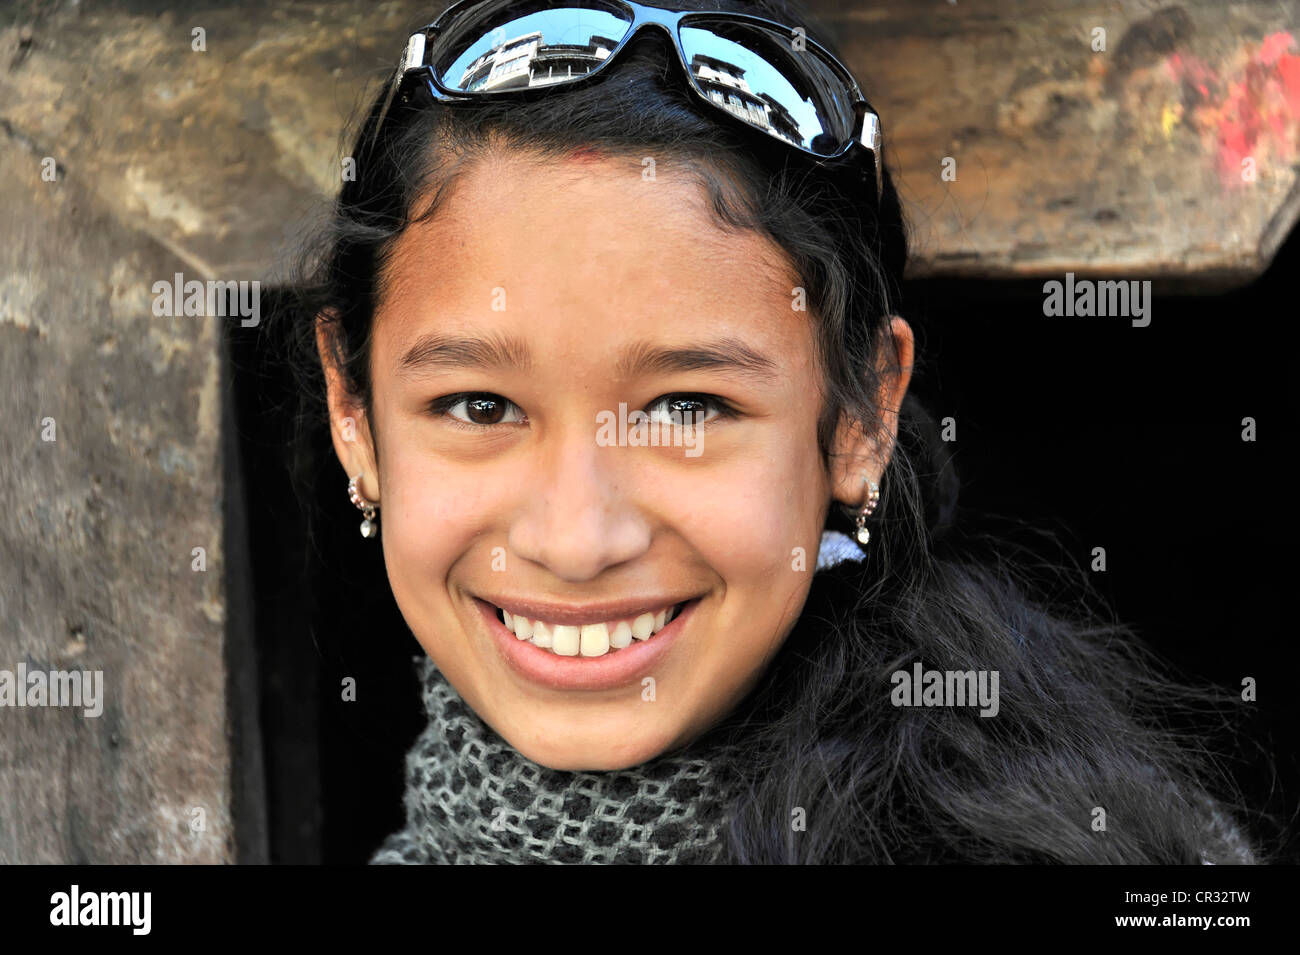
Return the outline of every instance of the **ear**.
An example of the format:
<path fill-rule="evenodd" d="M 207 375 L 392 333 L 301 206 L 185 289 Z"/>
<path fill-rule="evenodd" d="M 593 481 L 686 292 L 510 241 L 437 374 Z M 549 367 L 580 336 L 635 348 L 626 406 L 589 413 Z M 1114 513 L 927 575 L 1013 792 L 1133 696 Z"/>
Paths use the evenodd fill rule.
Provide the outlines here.
<path fill-rule="evenodd" d="M 895 446 L 901 405 L 911 379 L 914 345 L 913 333 L 908 323 L 899 317 L 893 316 L 888 327 L 882 331 L 876 367 L 879 383 L 877 406 L 881 412 L 881 431 L 874 434 L 865 433 L 861 422 L 842 416 L 837 429 L 832 456 L 832 494 L 836 500 L 851 507 L 861 507 L 867 499 L 867 482 L 880 482 Z"/>
<path fill-rule="evenodd" d="M 316 341 L 326 382 L 331 436 L 335 453 L 349 479 L 359 474 L 358 489 L 362 496 L 378 505 L 380 499 L 380 485 L 369 418 L 360 403 L 344 384 L 345 377 L 341 369 L 342 354 L 338 344 L 338 330 L 333 312 L 323 312 L 315 318 Z"/>

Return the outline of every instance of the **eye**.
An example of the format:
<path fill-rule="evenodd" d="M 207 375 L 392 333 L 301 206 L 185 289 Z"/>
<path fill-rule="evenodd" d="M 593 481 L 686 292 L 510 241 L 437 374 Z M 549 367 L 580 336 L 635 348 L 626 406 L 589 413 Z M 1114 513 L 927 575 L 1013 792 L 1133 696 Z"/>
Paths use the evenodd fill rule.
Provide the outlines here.
<path fill-rule="evenodd" d="M 713 395 L 689 394 L 665 395 L 647 407 L 646 412 L 649 416 L 651 423 L 680 423 L 684 425 L 700 424 L 717 419 L 735 417 L 735 411 L 727 402 Z M 710 407 L 718 412 L 712 415 L 707 412 Z M 655 413 L 662 407 L 666 409 L 666 413 Z"/>
<path fill-rule="evenodd" d="M 488 427 L 500 424 L 526 423 L 527 419 L 516 405 L 500 396 L 492 393 L 461 393 L 438 398 L 430 404 L 429 411 L 436 415 L 448 415 L 456 422 L 471 427 Z M 517 413 L 514 418 L 507 417 L 511 411 Z"/>

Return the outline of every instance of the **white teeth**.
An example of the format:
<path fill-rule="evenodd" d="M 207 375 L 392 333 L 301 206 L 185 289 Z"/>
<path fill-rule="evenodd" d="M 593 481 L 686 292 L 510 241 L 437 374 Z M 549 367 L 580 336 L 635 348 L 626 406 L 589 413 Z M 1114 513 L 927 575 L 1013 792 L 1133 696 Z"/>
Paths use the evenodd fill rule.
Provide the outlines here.
<path fill-rule="evenodd" d="M 560 655 L 571 656 L 578 654 L 580 647 L 580 630 L 578 626 L 564 625 L 558 625 L 554 628 L 552 636 L 554 652 Z"/>
<path fill-rule="evenodd" d="M 633 622 L 631 627 L 633 635 L 637 640 L 644 640 L 649 638 L 652 634 L 654 628 L 655 618 L 653 614 L 647 612 L 640 615 Z"/>
<path fill-rule="evenodd" d="M 636 641 L 648 640 L 677 616 L 676 607 L 656 612 L 645 612 L 636 618 L 582 625 L 552 625 L 501 610 L 507 629 L 511 630 L 519 640 L 528 640 L 536 646 L 564 656 L 600 657 L 612 650 L 624 649 Z"/>
<path fill-rule="evenodd" d="M 582 626 L 580 633 L 580 649 L 581 655 L 589 657 L 605 655 L 610 648 L 610 641 L 608 627 L 604 622 L 595 624 Z"/>

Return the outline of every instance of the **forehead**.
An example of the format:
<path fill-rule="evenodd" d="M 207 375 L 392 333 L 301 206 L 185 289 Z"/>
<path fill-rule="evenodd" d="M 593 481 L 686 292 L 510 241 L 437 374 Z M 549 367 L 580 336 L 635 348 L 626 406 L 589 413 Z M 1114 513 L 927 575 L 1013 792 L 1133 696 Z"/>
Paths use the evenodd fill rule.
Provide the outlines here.
<path fill-rule="evenodd" d="M 801 350 L 810 346 L 809 313 L 792 309 L 798 277 L 777 242 L 752 231 L 726 229 L 712 214 L 704 188 L 683 170 L 657 161 L 653 179 L 642 174 L 648 166 L 634 158 L 606 157 L 575 163 L 510 151 L 490 154 L 464 168 L 431 220 L 411 225 L 394 244 L 382 278 L 375 346 L 397 348 L 438 322 L 454 322 L 461 332 L 484 325 L 521 331 L 581 331 L 590 343 L 623 331 L 642 339 L 649 332 L 695 334 L 708 330 L 764 341 L 771 348 Z"/>

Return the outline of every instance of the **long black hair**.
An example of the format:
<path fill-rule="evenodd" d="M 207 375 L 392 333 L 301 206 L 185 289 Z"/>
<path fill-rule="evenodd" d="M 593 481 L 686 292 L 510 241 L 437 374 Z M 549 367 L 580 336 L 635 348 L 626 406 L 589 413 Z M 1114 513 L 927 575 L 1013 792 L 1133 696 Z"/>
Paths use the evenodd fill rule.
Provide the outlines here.
<path fill-rule="evenodd" d="M 728 834 L 727 857 L 738 862 L 937 862 L 1188 863 L 1263 859 L 1245 844 L 1230 815 L 1235 789 L 1210 748 L 1179 719 L 1224 730 L 1227 693 L 1171 680 L 1150 651 L 1097 600 L 1083 571 L 1063 560 L 1047 564 L 999 533 L 973 533 L 957 515 L 957 475 L 933 420 L 914 393 L 905 400 L 865 558 L 816 574 L 800 618 L 754 692 L 707 737 L 725 742 L 726 768 L 740 783 Z M 757 230 L 782 247 L 804 284 L 824 382 L 818 442 L 828 468 L 836 424 L 845 413 L 872 433 L 882 429 L 878 373 L 896 368 L 887 318 L 899 312 L 908 233 L 887 160 L 891 116 L 885 116 L 884 199 L 867 212 L 832 179 L 794 158 L 763 149 L 749 133 L 715 122 L 689 95 L 665 38 L 647 30 L 594 84 L 524 102 L 404 111 L 382 138 L 375 137 L 381 89 L 354 137 L 355 178 L 346 179 L 295 280 L 292 308 L 275 324 L 301 377 L 303 446 L 326 419 L 324 380 L 313 327 L 317 316 L 328 316 L 345 386 L 370 407 L 369 342 L 378 282 L 394 240 L 411 222 L 434 216 L 464 166 L 502 145 L 557 158 L 585 146 L 638 164 L 646 154 L 674 162 L 700 183 L 721 226 Z M 929 671 L 998 671 L 998 716 L 982 717 L 974 706 L 894 706 L 892 674 L 919 663 Z M 746 11 L 799 27 L 833 50 L 834 44 L 802 8 L 782 0 L 677 2 L 679 8 Z M 852 530 L 842 510 L 828 506 L 827 529 Z"/>

